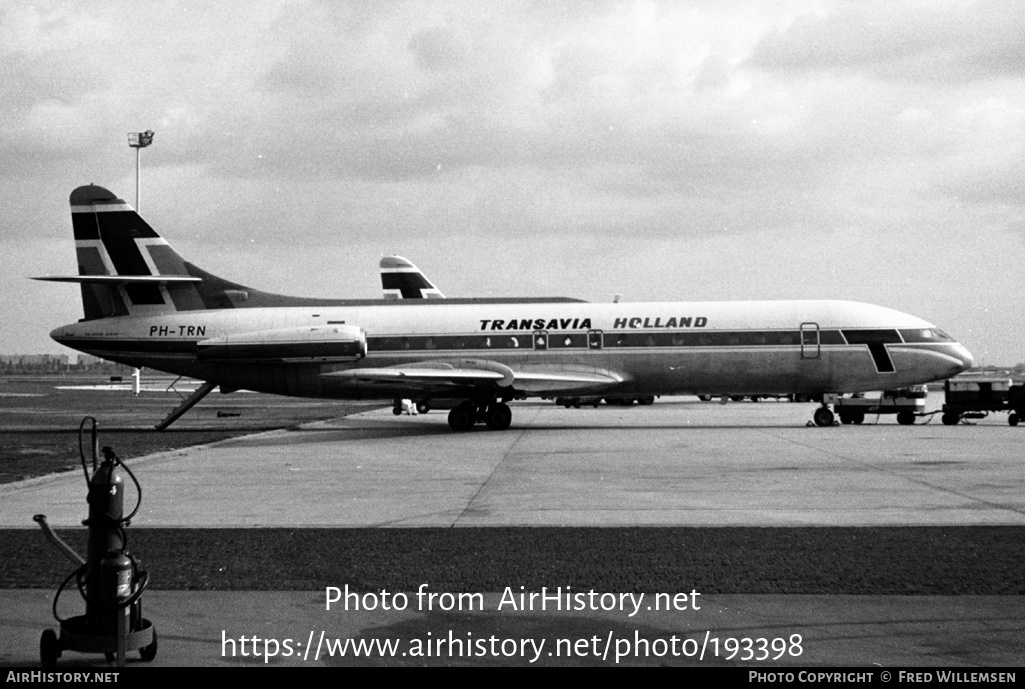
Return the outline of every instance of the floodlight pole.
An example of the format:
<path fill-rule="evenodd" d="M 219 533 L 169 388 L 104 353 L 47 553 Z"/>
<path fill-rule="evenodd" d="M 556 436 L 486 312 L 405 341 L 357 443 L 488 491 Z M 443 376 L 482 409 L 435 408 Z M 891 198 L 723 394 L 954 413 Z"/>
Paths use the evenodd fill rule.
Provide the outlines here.
<path fill-rule="evenodd" d="M 136 150 L 136 200 L 135 209 L 138 214 L 140 212 L 141 176 L 141 149 L 152 144 L 154 133 L 151 129 L 144 132 L 128 133 L 129 146 Z"/>
<path fill-rule="evenodd" d="M 135 146 L 136 156 L 136 199 L 135 208 L 137 213 L 141 212 L 140 200 L 141 178 L 141 146 Z"/>
<path fill-rule="evenodd" d="M 141 212 L 140 206 L 141 182 L 141 149 L 152 144 L 154 133 L 151 129 L 144 132 L 128 133 L 129 145 L 136 150 L 136 197 L 135 210 L 137 214 Z M 136 367 L 134 371 L 133 376 L 133 392 L 137 397 L 141 390 L 141 368 Z"/>

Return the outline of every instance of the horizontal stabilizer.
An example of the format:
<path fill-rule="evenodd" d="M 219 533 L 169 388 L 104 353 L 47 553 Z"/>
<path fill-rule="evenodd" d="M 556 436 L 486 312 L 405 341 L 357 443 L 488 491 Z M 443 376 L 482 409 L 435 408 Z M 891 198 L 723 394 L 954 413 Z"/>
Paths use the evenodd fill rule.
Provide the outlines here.
<path fill-rule="evenodd" d="M 194 283 L 202 282 L 202 278 L 186 275 L 79 275 L 75 276 L 51 276 L 33 277 L 32 279 L 42 281 L 88 284 L 122 285 L 131 284 L 153 284 L 151 285 Z"/>

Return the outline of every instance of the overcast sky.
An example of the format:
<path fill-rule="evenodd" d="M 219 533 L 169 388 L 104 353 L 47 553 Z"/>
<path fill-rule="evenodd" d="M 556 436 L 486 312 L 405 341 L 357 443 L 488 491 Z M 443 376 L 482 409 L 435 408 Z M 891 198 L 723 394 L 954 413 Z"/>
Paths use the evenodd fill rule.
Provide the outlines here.
<path fill-rule="evenodd" d="M 79 184 L 98 183 L 135 204 L 134 157 L 126 133 L 152 128 L 155 143 L 143 152 L 141 213 L 184 257 L 219 275 L 258 288 L 306 296 L 374 298 L 381 294 L 377 263 L 383 254 L 401 254 L 415 262 L 448 296 L 572 296 L 593 300 L 663 301 L 804 298 L 854 299 L 896 308 L 932 321 L 966 344 L 982 364 L 1025 362 L 1025 3 L 1012 0 L 968 2 L 727 2 L 249 2 L 0 2 L 0 248 L 0 353 L 68 352 L 48 339 L 49 330 L 83 315 L 76 286 L 28 281 L 26 276 L 76 273 L 67 195 Z"/>

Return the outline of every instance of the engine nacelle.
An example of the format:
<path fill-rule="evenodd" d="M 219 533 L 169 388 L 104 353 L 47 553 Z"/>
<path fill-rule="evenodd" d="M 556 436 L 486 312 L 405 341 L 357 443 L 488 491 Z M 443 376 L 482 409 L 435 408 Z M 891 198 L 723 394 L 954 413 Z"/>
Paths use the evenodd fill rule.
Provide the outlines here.
<path fill-rule="evenodd" d="M 258 362 L 263 361 L 319 361 L 323 362 L 348 361 L 365 357 L 367 352 L 366 334 L 359 326 L 346 325 L 310 326 L 249 332 L 207 339 L 198 342 L 198 360 L 203 361 Z"/>

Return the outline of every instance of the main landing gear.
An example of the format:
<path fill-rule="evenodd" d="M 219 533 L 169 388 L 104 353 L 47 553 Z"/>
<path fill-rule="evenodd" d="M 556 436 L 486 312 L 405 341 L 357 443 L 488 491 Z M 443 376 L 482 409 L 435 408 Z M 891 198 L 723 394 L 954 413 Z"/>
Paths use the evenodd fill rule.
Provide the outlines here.
<path fill-rule="evenodd" d="M 475 403 L 468 401 L 464 401 L 452 409 L 448 416 L 448 422 L 451 428 L 456 431 L 469 431 L 477 422 L 484 422 L 487 427 L 492 430 L 506 430 L 511 426 L 512 412 L 508 405 L 503 402 Z"/>

